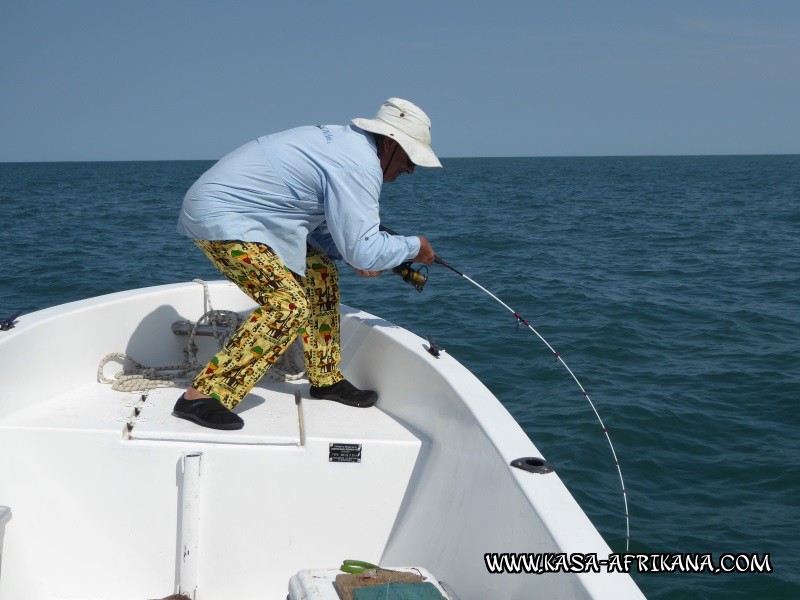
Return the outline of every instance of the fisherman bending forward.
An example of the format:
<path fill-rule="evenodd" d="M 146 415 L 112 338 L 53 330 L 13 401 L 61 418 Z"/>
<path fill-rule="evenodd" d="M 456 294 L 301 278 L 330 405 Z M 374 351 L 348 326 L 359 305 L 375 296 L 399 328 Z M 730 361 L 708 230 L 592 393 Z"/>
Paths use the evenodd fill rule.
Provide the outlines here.
<path fill-rule="evenodd" d="M 377 402 L 376 391 L 358 390 L 340 372 L 340 327 L 338 271 L 331 259 L 343 259 L 362 276 L 374 276 L 407 260 L 431 265 L 435 253 L 426 238 L 391 235 L 379 230 L 379 198 L 382 182 L 391 182 L 404 173 L 413 174 L 415 166 L 442 167 L 430 146 L 430 120 L 422 110 L 407 100 L 392 98 L 382 105 L 374 119 L 354 119 L 351 125 L 307 126 L 261 137 L 228 154 L 201 176 L 185 195 L 177 230 L 192 239 L 218 269 L 259 305 L 221 351 L 215 355 L 177 402 L 172 415 L 215 429 L 241 429 L 245 422 L 232 411 L 299 334 L 302 338 L 311 397 L 336 401 L 354 407 L 368 407 Z"/>

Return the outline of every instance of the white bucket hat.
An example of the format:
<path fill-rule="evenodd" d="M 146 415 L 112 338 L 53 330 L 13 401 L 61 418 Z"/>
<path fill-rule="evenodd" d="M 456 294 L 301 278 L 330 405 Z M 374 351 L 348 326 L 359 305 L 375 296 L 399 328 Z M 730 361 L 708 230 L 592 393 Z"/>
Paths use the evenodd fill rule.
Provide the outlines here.
<path fill-rule="evenodd" d="M 397 98 L 389 98 L 380 108 L 374 119 L 357 118 L 352 120 L 353 124 L 362 129 L 370 132 L 384 135 L 396 140 L 400 145 L 414 164 L 425 167 L 441 167 L 442 165 L 430 147 L 431 139 L 430 129 L 431 122 L 428 116 L 418 107 L 409 101 Z"/>

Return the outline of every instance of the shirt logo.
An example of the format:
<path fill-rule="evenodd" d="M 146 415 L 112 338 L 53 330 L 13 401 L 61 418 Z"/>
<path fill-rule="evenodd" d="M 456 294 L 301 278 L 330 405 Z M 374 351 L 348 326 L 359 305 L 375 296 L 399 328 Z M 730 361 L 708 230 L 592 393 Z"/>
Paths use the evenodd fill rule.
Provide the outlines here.
<path fill-rule="evenodd" d="M 317 126 L 321 131 L 323 135 L 325 138 L 327 144 L 331 144 L 333 140 L 333 135 L 330 130 L 326 126 L 318 125 Z"/>

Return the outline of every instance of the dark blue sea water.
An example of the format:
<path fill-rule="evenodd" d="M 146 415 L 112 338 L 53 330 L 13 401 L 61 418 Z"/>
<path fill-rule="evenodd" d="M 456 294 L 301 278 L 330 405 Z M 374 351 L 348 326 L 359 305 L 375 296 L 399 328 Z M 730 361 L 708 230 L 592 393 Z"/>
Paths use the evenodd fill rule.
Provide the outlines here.
<path fill-rule="evenodd" d="M 445 160 L 443 171 L 424 170 L 384 187 L 381 218 L 395 231 L 428 235 L 438 254 L 511 305 L 558 350 L 592 396 L 610 432 L 622 465 L 630 501 L 632 552 L 770 553 L 772 574 L 635 574 L 636 581 L 650 598 L 800 598 L 800 156 L 695 157 L 459 159 Z M 183 193 L 211 162 L 80 163 L 0 164 L 0 249 L 0 317 L 119 290 L 219 276 L 192 244 L 173 233 Z M 421 335 L 430 335 L 492 388 L 555 468 L 615 551 L 624 550 L 624 518 L 619 481 L 602 430 L 574 382 L 530 330 L 516 330 L 513 315 L 456 274 L 434 265 L 422 295 L 391 274 L 370 280 L 343 272 L 343 301 L 382 316 Z"/>

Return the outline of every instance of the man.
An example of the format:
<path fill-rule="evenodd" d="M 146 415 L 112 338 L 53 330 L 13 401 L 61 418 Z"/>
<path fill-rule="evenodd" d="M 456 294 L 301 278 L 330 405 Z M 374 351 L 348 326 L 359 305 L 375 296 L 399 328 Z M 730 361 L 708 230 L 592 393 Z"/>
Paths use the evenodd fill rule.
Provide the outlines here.
<path fill-rule="evenodd" d="M 357 407 L 370 407 L 378 400 L 375 391 L 358 389 L 346 380 L 340 371 L 338 270 L 331 259 L 343 259 L 363 276 L 374 276 L 407 260 L 432 265 L 435 251 L 424 237 L 395 236 L 379 230 L 379 198 L 382 182 L 391 182 L 404 173 L 412 174 L 416 166 L 442 167 L 430 146 L 430 120 L 422 110 L 407 100 L 392 98 L 382 105 L 374 119 L 354 119 L 351 126 L 306 126 L 258 138 L 222 158 L 191 187 L 184 198 L 177 231 L 193 239 L 215 266 L 259 305 L 224 348 L 206 366 L 176 404 L 172 415 L 215 429 L 241 429 L 245 422 L 232 411 L 299 334 L 302 338 L 311 396 Z"/>

